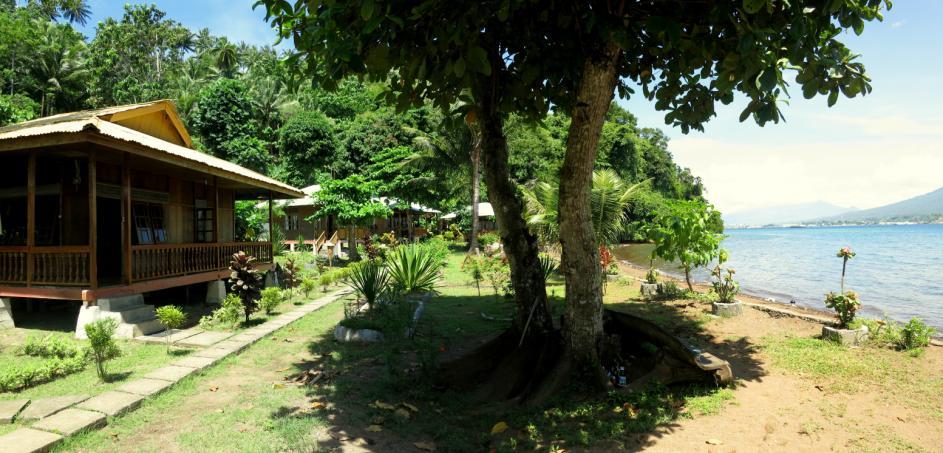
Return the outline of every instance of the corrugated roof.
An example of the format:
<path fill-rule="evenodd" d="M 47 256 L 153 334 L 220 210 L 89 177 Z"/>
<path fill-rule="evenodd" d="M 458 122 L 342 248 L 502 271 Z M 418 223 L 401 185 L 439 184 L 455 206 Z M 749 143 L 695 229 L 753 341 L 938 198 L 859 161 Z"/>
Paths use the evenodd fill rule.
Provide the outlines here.
<path fill-rule="evenodd" d="M 192 162 L 206 165 L 224 173 L 234 176 L 236 180 L 245 179 L 255 182 L 257 186 L 293 197 L 304 197 L 304 192 L 289 185 L 222 159 L 182 146 L 178 145 L 126 127 L 100 119 L 99 117 L 155 104 L 147 103 L 55 115 L 0 128 L 0 141 L 11 139 L 63 133 L 77 133 L 87 131 L 96 132 L 105 136 L 122 141 L 139 144 L 148 150 Z"/>
<path fill-rule="evenodd" d="M 490 202 L 478 202 L 479 217 L 489 217 L 494 216 L 494 212 L 493 207 Z M 457 217 L 459 213 L 458 211 L 449 213 L 440 217 L 444 220 L 448 220 L 453 219 Z M 471 214 L 471 206 L 469 205 L 464 209 L 467 213 Z"/>

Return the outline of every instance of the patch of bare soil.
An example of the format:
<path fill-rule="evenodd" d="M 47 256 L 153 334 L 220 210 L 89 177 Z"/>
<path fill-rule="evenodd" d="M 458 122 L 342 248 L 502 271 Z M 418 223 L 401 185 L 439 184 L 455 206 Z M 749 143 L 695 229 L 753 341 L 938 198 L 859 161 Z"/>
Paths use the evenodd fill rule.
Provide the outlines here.
<path fill-rule="evenodd" d="M 921 411 L 866 385 L 858 393 L 834 392 L 811 377 L 793 374 L 773 367 L 768 356 L 759 348 L 743 348 L 744 344 L 759 345 L 763 337 L 793 336 L 811 338 L 820 334 L 821 324 L 790 317 L 776 317 L 757 309 L 746 309 L 741 317 L 710 321 L 704 328 L 710 345 L 705 349 L 730 362 L 741 384 L 735 391 L 734 402 L 715 415 L 684 419 L 639 437 L 634 449 L 658 452 L 701 451 L 719 452 L 774 451 L 803 452 L 844 451 L 943 451 L 943 424 Z M 917 360 L 929 376 L 943 376 L 943 348 L 930 346 L 922 358 L 912 359 L 901 352 L 900 361 Z M 682 307 L 686 314 L 693 317 L 709 311 L 709 304 L 675 301 L 665 303 Z M 622 270 L 629 275 L 640 279 L 645 275 L 643 270 L 627 267 Z M 756 298 L 741 297 L 744 302 L 769 304 Z M 795 310 L 804 314 L 828 315 L 810 310 Z M 742 350 L 752 351 L 744 358 Z M 597 451 L 609 451 L 604 445 Z"/>

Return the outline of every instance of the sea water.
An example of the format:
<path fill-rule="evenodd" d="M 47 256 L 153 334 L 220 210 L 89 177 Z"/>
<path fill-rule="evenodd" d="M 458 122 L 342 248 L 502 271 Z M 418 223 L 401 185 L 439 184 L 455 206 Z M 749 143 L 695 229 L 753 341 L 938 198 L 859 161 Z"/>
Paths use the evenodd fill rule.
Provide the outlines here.
<path fill-rule="evenodd" d="M 884 317 L 904 322 L 913 317 L 920 317 L 939 330 L 943 330 L 943 225 L 893 225 L 830 227 L 727 229 L 723 245 L 730 253 L 728 265 L 733 268 L 744 293 L 781 302 L 823 309 L 825 293 L 839 290 L 842 266 L 842 260 L 835 255 L 841 247 L 850 246 L 857 256 L 849 261 L 845 279 L 845 289 L 857 292 L 863 304 L 861 315 L 872 317 Z M 651 245 L 620 246 L 615 253 L 619 258 L 647 266 Z M 697 281 L 707 281 L 710 275 L 705 268 L 693 273 Z M 676 275 L 678 268 L 665 263 L 655 264 Z"/>

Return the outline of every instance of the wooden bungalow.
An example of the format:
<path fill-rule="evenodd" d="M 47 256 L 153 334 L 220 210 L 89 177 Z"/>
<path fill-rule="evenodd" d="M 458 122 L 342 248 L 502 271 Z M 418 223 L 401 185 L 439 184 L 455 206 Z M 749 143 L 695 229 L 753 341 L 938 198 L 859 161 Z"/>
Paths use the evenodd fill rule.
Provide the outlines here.
<path fill-rule="evenodd" d="M 235 236 L 235 200 L 268 200 L 270 210 L 272 199 L 298 198 L 305 195 L 297 189 L 247 169 L 193 149 L 191 139 L 169 100 L 50 116 L 0 129 L 0 298 L 24 298 L 78 300 L 92 307 L 100 300 L 139 295 L 152 291 L 226 278 L 230 255 L 240 250 L 255 256 L 263 266 L 272 262 L 273 251 L 271 242 L 237 242 Z"/>
<path fill-rule="evenodd" d="M 341 241 L 347 241 L 348 227 L 340 224 L 331 216 L 316 217 L 317 203 L 314 196 L 320 189 L 320 185 L 313 185 L 301 189 L 306 197 L 283 202 L 284 216 L 280 225 L 286 239 L 285 243 L 293 250 L 297 246 L 299 237 L 303 239 L 306 245 L 317 250 L 326 243 Z M 398 238 L 409 238 L 409 221 L 413 223 L 413 238 L 420 238 L 427 235 L 428 231 L 421 224 L 421 219 L 433 219 L 438 215 L 439 211 L 414 203 L 408 207 L 394 198 L 377 197 L 374 199 L 387 205 L 391 212 L 389 216 L 376 218 L 367 226 L 355 228 L 355 239 L 360 242 L 373 235 L 380 235 L 391 232 Z"/>

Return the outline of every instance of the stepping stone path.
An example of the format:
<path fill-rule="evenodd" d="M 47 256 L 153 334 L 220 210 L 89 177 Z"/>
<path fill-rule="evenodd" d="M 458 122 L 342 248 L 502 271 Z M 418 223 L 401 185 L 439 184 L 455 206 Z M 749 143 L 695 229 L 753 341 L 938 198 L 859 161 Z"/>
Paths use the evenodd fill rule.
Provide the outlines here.
<path fill-rule="evenodd" d="M 90 395 L 74 395 L 72 396 L 65 396 L 46 398 L 34 400 L 29 405 L 17 418 L 18 421 L 30 421 L 43 419 L 88 399 Z"/>
<path fill-rule="evenodd" d="M 84 430 L 103 427 L 106 423 L 106 415 L 99 412 L 70 408 L 42 420 L 34 424 L 32 428 L 59 433 L 68 436 Z"/>
<path fill-rule="evenodd" d="M 0 424 L 7 424 L 12 423 L 14 419 L 26 405 L 30 403 L 30 400 L 26 399 L 19 400 L 0 401 Z"/>
<path fill-rule="evenodd" d="M 215 332 L 202 332 L 195 328 L 171 333 L 171 340 L 178 340 L 177 344 L 212 348 L 198 351 L 167 366 L 153 371 L 142 378 L 126 383 L 116 390 L 106 392 L 90 398 L 84 395 L 49 398 L 30 403 L 27 399 L 10 402 L 0 402 L 0 423 L 7 414 L 10 420 L 40 420 L 29 427 L 21 428 L 0 437 L 0 453 L 28 453 L 48 451 L 65 437 L 86 430 L 101 428 L 107 424 L 108 418 L 124 414 L 137 409 L 145 399 L 168 388 L 197 371 L 204 369 L 227 357 L 237 354 L 259 340 L 310 313 L 346 295 L 350 292 L 345 290 L 321 298 L 238 334 Z M 147 342 L 166 342 L 166 335 L 155 334 L 141 339 Z"/>

